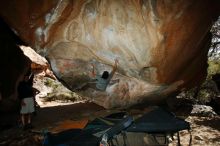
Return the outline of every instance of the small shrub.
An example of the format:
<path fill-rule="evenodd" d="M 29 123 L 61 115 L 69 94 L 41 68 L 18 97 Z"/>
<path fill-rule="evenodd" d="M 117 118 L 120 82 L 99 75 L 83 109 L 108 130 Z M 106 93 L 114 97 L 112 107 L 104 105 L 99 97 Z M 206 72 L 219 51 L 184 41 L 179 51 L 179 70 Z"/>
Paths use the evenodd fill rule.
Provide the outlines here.
<path fill-rule="evenodd" d="M 52 87 L 53 83 L 53 81 L 51 79 L 47 78 L 46 79 L 44 83 L 45 86 Z"/>

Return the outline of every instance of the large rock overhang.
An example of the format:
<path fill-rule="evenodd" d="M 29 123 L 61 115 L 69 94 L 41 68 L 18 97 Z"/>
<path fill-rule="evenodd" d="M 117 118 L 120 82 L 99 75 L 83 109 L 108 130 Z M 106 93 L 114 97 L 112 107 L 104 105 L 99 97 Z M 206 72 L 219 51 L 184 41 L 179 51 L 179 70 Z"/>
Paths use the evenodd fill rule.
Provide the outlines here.
<path fill-rule="evenodd" d="M 220 1 L 216 0 L 180 0 L 176 1 L 164 0 L 91 0 L 71 0 L 67 1 L 59 0 L 42 0 L 34 1 L 24 0 L 20 1 L 14 0 L 0 2 L 0 14 L 16 33 L 33 48 L 48 59 L 54 72 L 58 78 L 64 82 L 66 86 L 72 90 L 85 83 L 90 79 L 91 63 L 95 64 L 96 68 L 100 73 L 106 70 L 110 71 L 116 57 L 119 61 L 119 67 L 112 80 L 119 79 L 119 82 L 108 86 L 105 92 L 89 88 L 78 92 L 80 94 L 107 108 L 125 108 L 140 103 L 149 103 L 161 101 L 171 94 L 198 84 L 205 78 L 207 66 L 207 54 L 211 37 L 210 30 L 212 24 L 220 14 Z"/>

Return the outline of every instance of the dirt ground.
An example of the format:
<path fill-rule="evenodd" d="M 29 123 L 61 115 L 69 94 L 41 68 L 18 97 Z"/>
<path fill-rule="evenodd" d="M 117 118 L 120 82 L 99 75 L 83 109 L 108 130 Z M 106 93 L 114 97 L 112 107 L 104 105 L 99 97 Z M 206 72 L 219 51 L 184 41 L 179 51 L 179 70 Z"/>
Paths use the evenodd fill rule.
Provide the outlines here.
<path fill-rule="evenodd" d="M 90 102 L 83 101 L 76 103 L 69 104 L 53 103 L 49 103 L 49 104 L 37 109 L 37 115 L 33 116 L 33 123 L 34 127 L 32 131 L 23 131 L 16 123 L 7 125 L 0 131 L 0 146 L 6 145 L 15 146 L 25 146 L 30 145 L 35 146 L 42 145 L 43 137 L 42 132 L 46 130 L 53 131 L 53 128 L 57 126 L 57 123 L 61 122 L 65 120 L 76 120 L 85 119 L 91 120 L 97 117 L 107 115 L 115 111 L 110 110 L 106 110 L 99 106 Z M 192 131 L 192 146 L 199 146 L 203 145 L 210 146 L 216 146 L 220 145 L 220 116 L 208 116 L 204 117 L 198 116 L 189 116 L 185 119 L 191 124 Z M 181 144 L 182 146 L 188 145 L 190 136 L 187 130 L 180 132 Z M 169 146 L 173 146 L 177 145 L 177 137 L 178 136 L 174 135 L 174 139 L 170 142 Z M 2 115 L 1 119 L 16 120 L 16 116 L 12 116 L 15 118 L 11 118 L 7 115 Z M 142 112 L 137 109 L 133 109 L 131 112 L 135 113 Z"/>
<path fill-rule="evenodd" d="M 191 127 L 192 141 L 192 145 L 195 146 L 219 146 L 220 144 L 220 118 L 219 116 L 209 117 L 191 116 L 190 116 L 185 120 L 189 122 L 190 122 Z M 188 145 L 190 137 L 188 131 L 184 131 L 186 130 L 180 132 L 180 134 L 181 144 L 184 146 Z M 178 144 L 177 143 L 176 137 L 175 135 L 175 139 L 170 145 L 170 146 L 174 146 Z"/>

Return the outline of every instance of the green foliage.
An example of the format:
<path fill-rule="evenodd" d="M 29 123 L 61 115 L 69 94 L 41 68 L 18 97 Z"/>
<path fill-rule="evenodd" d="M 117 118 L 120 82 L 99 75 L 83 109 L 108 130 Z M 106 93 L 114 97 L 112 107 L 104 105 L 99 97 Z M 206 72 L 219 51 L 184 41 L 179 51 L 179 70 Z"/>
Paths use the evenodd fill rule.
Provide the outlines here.
<path fill-rule="evenodd" d="M 56 82 L 53 80 L 49 78 L 46 78 L 44 82 L 44 85 L 50 87 L 54 89 L 58 88 L 60 85 Z"/>
<path fill-rule="evenodd" d="M 56 81 L 53 80 L 49 78 L 45 78 L 44 83 L 45 86 L 52 88 L 52 92 L 48 93 L 46 97 L 44 97 L 44 101 L 46 102 L 51 101 L 70 102 L 70 101 L 72 102 L 77 101 L 83 99 L 80 96 L 64 87 L 60 82 Z"/>
<path fill-rule="evenodd" d="M 185 95 L 185 98 L 189 99 L 193 99 L 196 95 L 198 91 L 197 87 L 190 89 L 187 91 L 186 91 L 184 95 Z"/>
<path fill-rule="evenodd" d="M 217 21 L 216 21 L 212 27 L 210 32 L 212 33 L 212 38 L 211 45 L 209 50 L 208 57 L 213 60 L 218 59 L 219 59 L 220 55 L 220 16 Z"/>
<path fill-rule="evenodd" d="M 44 83 L 44 85 L 49 86 L 47 87 L 52 87 L 53 83 L 53 81 L 51 79 L 47 78 L 46 79 Z"/>
<path fill-rule="evenodd" d="M 208 70 L 208 74 L 207 79 L 211 79 L 211 75 L 212 76 L 217 73 L 220 73 L 220 59 L 216 60 L 209 60 L 208 63 L 209 65 Z"/>
<path fill-rule="evenodd" d="M 207 70 L 208 74 L 206 79 L 203 83 L 203 84 L 197 87 L 196 87 L 184 92 L 184 98 L 191 99 L 195 101 L 195 102 L 200 104 L 204 104 L 210 101 L 212 99 L 210 98 L 215 98 L 217 95 L 215 83 L 212 80 L 212 76 L 218 73 L 220 73 L 220 59 L 209 59 L 208 63 L 209 65 L 208 69 Z"/>
<path fill-rule="evenodd" d="M 214 94 L 214 92 L 212 90 L 204 88 L 205 89 L 201 89 L 199 92 L 197 97 L 196 97 L 199 102 L 200 103 L 204 104 L 210 101 Z"/>
<path fill-rule="evenodd" d="M 79 98 L 75 95 L 71 93 L 73 92 L 59 93 L 55 93 L 51 92 L 53 93 L 48 94 L 48 96 L 44 98 L 44 101 L 56 101 L 69 102 L 69 101 L 73 102 L 77 100 Z"/>

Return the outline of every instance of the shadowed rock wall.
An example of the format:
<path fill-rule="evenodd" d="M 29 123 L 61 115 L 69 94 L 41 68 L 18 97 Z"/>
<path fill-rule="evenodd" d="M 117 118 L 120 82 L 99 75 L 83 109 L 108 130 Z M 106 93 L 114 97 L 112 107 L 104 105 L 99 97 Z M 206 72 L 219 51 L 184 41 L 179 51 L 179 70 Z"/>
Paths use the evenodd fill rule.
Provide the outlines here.
<path fill-rule="evenodd" d="M 97 72 L 101 74 L 105 70 L 110 71 L 116 57 L 119 61 L 119 67 L 112 80 L 119 79 L 118 83 L 112 84 L 107 87 L 106 91 L 100 91 L 90 88 L 78 92 L 78 93 L 107 108 L 121 107 L 125 108 L 140 103 L 150 103 L 160 101 L 172 93 L 177 92 L 182 89 L 191 87 L 197 84 L 203 80 L 206 74 L 207 62 L 207 53 L 211 37 L 209 31 L 214 21 L 220 13 L 220 1 L 216 0 L 180 0 L 176 1 L 166 0 L 73 0 L 66 1 L 60 0 L 42 0 L 36 1 L 22 0 L 20 1 L 13 0 L 9 1 L 4 1 L 0 7 L 0 14 L 19 36 L 33 47 L 39 53 L 48 58 L 52 68 L 57 77 L 64 82 L 67 87 L 74 90 L 91 79 L 89 75 L 91 71 L 91 64 L 95 64 Z"/>
<path fill-rule="evenodd" d="M 17 45 L 22 43 L 13 33 L 7 25 L 0 19 L 0 64 L 1 68 L 0 73 L 0 97 L 1 95 L 0 102 L 0 111 L 10 111 L 15 109 L 16 107 L 16 102 L 17 102 L 17 108 L 18 106 L 18 102 L 16 100 L 17 96 L 17 88 L 16 88 L 19 82 L 19 77 L 21 81 L 22 76 L 20 75 L 24 74 L 30 64 L 30 60 L 26 57 Z"/>

